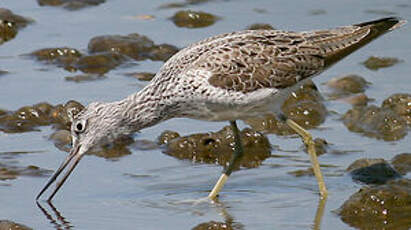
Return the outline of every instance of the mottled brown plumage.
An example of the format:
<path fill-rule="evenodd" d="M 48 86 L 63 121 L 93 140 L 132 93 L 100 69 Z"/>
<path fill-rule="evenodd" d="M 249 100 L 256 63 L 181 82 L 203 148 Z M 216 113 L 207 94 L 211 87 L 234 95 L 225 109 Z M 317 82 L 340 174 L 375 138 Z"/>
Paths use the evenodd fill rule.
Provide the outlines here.
<path fill-rule="evenodd" d="M 318 74 L 336 62 L 385 32 L 398 23 L 398 18 L 386 18 L 375 21 L 333 29 L 304 32 L 293 32 L 274 30 L 250 30 L 218 35 L 193 44 L 182 51 L 172 58 L 169 65 L 165 65 L 161 72 L 177 74 L 187 68 L 209 71 L 213 74 L 208 80 L 211 85 L 228 90 L 239 91 L 245 93 L 254 91 L 261 88 L 272 88 L 283 89 L 294 85 L 300 81 Z"/>

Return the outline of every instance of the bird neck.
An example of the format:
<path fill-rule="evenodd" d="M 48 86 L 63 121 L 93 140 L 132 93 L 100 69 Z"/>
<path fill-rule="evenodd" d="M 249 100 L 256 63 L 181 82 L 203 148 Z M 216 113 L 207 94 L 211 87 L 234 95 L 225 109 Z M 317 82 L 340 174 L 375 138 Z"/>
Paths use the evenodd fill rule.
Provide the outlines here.
<path fill-rule="evenodd" d="M 137 93 L 133 94 L 122 100 L 117 103 L 122 107 L 124 125 L 128 128 L 131 133 L 156 124 L 163 120 L 169 119 L 164 115 L 164 109 L 165 105 L 161 101 L 161 95 L 158 90 L 150 85 L 148 85 Z"/>

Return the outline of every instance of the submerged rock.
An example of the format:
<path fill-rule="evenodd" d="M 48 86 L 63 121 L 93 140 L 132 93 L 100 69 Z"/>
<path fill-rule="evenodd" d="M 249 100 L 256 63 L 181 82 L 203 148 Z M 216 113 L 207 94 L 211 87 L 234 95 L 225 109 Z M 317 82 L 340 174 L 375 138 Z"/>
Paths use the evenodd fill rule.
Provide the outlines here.
<path fill-rule="evenodd" d="M 354 181 L 358 181 L 367 184 L 383 184 L 390 180 L 399 178 L 402 176 L 398 172 L 389 165 L 385 160 L 381 159 L 359 159 L 349 166 L 347 170 L 350 171 L 351 176 Z"/>
<path fill-rule="evenodd" d="M 0 70 L 0 76 L 8 74 L 9 72 L 4 70 Z"/>
<path fill-rule="evenodd" d="M 309 11 L 309 14 L 313 16 L 320 15 L 328 14 L 326 13 L 328 12 L 324 9 L 313 9 Z"/>
<path fill-rule="evenodd" d="M 400 174 L 404 175 L 410 172 L 411 172 L 411 153 L 403 153 L 395 156 L 391 161 L 391 162 L 393 166 Z"/>
<path fill-rule="evenodd" d="M 202 134 L 195 134 L 183 137 L 180 137 L 178 133 L 168 131 L 159 136 L 159 143 L 166 143 L 166 148 L 164 153 L 179 159 L 184 159 L 199 163 L 217 164 L 226 166 L 230 160 L 233 152 L 234 144 L 234 137 L 230 126 L 226 126 L 221 130 L 217 132 L 213 132 Z M 244 156 L 240 165 L 241 167 L 250 168 L 258 167 L 266 158 L 270 157 L 271 146 L 267 138 L 264 135 L 247 128 L 241 131 L 241 137 L 244 150 Z"/>
<path fill-rule="evenodd" d="M 70 76 L 65 77 L 66 82 L 67 81 L 70 81 L 78 83 L 83 82 L 93 81 L 101 79 L 104 79 L 105 77 L 104 75 L 96 74 L 78 74 L 80 75 Z"/>
<path fill-rule="evenodd" d="M 81 9 L 85 7 L 92 6 L 96 6 L 100 4 L 105 3 L 105 0 L 37 0 L 38 4 L 41 6 L 59 6 L 69 10 L 74 10 Z"/>
<path fill-rule="evenodd" d="M 352 105 L 353 106 L 367 106 L 368 102 L 372 101 L 372 99 L 368 98 L 364 93 L 361 93 L 357 94 L 349 96 L 342 98 L 341 97 L 341 101 L 343 101 L 347 103 Z"/>
<path fill-rule="evenodd" d="M 269 24 L 263 23 L 256 23 L 251 25 L 247 27 L 246 26 L 246 30 L 274 30 L 275 28 Z"/>
<path fill-rule="evenodd" d="M 398 180 L 392 180 L 383 185 L 371 186 L 365 186 L 352 196 L 339 208 L 338 213 L 342 221 L 353 227 L 360 229 L 409 229 L 411 226 L 411 180 L 407 179 L 400 179 Z"/>
<path fill-rule="evenodd" d="M 381 107 L 390 109 L 396 113 L 406 121 L 408 125 L 411 125 L 411 94 L 404 93 L 400 93 L 398 94 L 394 94 L 384 100 Z"/>
<path fill-rule="evenodd" d="M 223 222 L 209 221 L 209 222 L 198 224 L 200 225 L 198 225 L 191 229 L 194 230 L 239 230 L 244 229 L 244 227 L 241 223 L 231 222 Z"/>
<path fill-rule="evenodd" d="M 124 75 L 129 76 L 137 79 L 143 81 L 150 81 L 154 78 L 155 74 L 156 73 L 144 72 L 137 72 L 133 73 L 128 73 Z"/>
<path fill-rule="evenodd" d="M 114 142 L 99 145 L 87 152 L 88 155 L 92 155 L 103 158 L 111 160 L 116 160 L 123 156 L 132 154 L 128 147 L 132 144 L 135 143 L 133 138 L 129 136 L 125 136 L 113 141 Z M 72 147 L 72 139 L 71 132 L 67 130 L 57 130 L 49 136 L 49 140 L 51 140 L 58 149 L 62 151 L 69 152 Z"/>
<path fill-rule="evenodd" d="M 380 108 L 376 106 L 372 105 L 367 107 L 356 107 L 347 111 L 345 115 L 342 118 L 345 126 L 351 131 L 361 133 L 369 137 L 373 137 L 378 139 L 382 139 L 386 141 L 392 141 L 402 139 L 407 133 L 407 125 L 405 120 L 400 116 L 396 113 L 389 109 L 384 108 Z"/>
<path fill-rule="evenodd" d="M 165 61 L 173 55 L 178 52 L 178 48 L 174 46 L 166 44 L 156 45 L 152 40 L 145 36 L 135 33 L 124 36 L 120 35 L 112 35 L 98 36 L 91 39 L 88 45 L 88 49 L 91 53 L 102 52 L 113 52 L 125 55 L 129 57 L 139 61 L 148 59 Z"/>
<path fill-rule="evenodd" d="M 314 84 L 310 81 L 303 85 L 297 90 L 289 95 L 289 96 L 281 107 L 284 114 L 289 118 L 293 120 L 304 128 L 309 129 L 316 127 L 323 123 L 327 114 L 327 110 L 323 104 L 323 99 Z M 256 130 L 265 133 L 274 133 L 278 135 L 288 135 L 296 133 L 284 122 L 279 120 L 273 115 L 267 115 L 263 118 L 254 118 L 245 120 L 246 123 Z"/>
<path fill-rule="evenodd" d="M 327 82 L 326 85 L 331 88 L 335 90 L 334 91 L 330 96 L 333 98 L 339 98 L 353 94 L 362 93 L 363 93 L 368 86 L 369 83 L 362 77 L 358 75 L 353 74 L 345 76 L 334 78 Z"/>
<path fill-rule="evenodd" d="M 373 70 L 377 70 L 381 68 L 385 68 L 390 67 L 400 62 L 400 60 L 396 58 L 390 57 L 376 57 L 372 56 L 369 58 L 364 62 L 362 64 L 369 69 Z"/>
<path fill-rule="evenodd" d="M 15 166 L 11 164 L 5 163 L 0 163 L 0 180 L 10 180 L 15 179 L 20 176 L 44 177 L 48 176 L 51 171 L 50 170 L 42 169 L 36 166 L 30 165 L 26 167 Z"/>
<path fill-rule="evenodd" d="M 180 8 L 187 7 L 191 5 L 196 5 L 212 1 L 216 1 L 214 0 L 186 0 L 182 2 L 173 2 L 161 4 L 158 8 L 159 9 L 165 9 Z"/>
<path fill-rule="evenodd" d="M 179 27 L 192 28 L 199 28 L 206 27 L 212 25 L 218 20 L 220 19 L 220 18 L 214 15 L 204 12 L 200 11 L 182 10 L 184 11 L 179 11 L 175 13 L 173 17 L 169 18 L 174 22 L 175 25 Z"/>

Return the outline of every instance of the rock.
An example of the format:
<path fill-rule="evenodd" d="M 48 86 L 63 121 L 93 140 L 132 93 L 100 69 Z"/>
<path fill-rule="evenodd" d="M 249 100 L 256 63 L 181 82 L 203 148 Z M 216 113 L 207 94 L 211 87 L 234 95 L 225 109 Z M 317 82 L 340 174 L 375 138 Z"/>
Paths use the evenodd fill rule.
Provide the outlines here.
<path fill-rule="evenodd" d="M 360 94 L 356 94 L 339 99 L 347 103 L 352 105 L 353 106 L 367 106 L 368 102 L 373 100 L 369 98 L 363 93 L 358 93 Z"/>
<path fill-rule="evenodd" d="M 393 111 L 389 109 L 380 108 L 376 106 L 372 105 L 373 106 L 361 107 L 356 107 L 347 111 L 345 115 L 342 118 L 345 126 L 351 131 L 361 133 L 369 137 L 380 139 L 387 141 L 392 141 L 402 139 L 407 133 L 407 125 L 405 120 Z"/>
<path fill-rule="evenodd" d="M 57 127 L 69 130 L 71 122 L 68 114 L 74 114 L 79 112 L 83 107 L 80 103 L 74 101 L 70 101 L 65 105 L 58 105 L 54 107 L 47 103 L 41 103 L 31 106 L 25 106 L 21 108 L 14 112 L 4 112 L 0 117 L 0 131 L 8 133 L 13 133 L 33 131 L 38 131 L 37 126 L 44 126 L 53 124 Z"/>
<path fill-rule="evenodd" d="M 5 75 L 9 73 L 8 71 L 0 70 L 0 76 Z"/>
<path fill-rule="evenodd" d="M 346 171 L 350 172 L 351 171 L 366 167 L 376 164 L 385 163 L 387 162 L 384 159 L 380 158 L 363 158 L 355 161 L 347 167 Z"/>
<path fill-rule="evenodd" d="M 6 220 L 0 220 L 0 230 L 32 230 L 32 228 L 30 228 L 24 225 L 16 223 L 12 221 Z"/>
<path fill-rule="evenodd" d="M 59 129 L 70 130 L 71 126 L 72 118 L 73 117 L 79 113 L 83 108 L 84 110 L 84 106 L 78 102 L 73 100 L 69 100 L 65 105 L 61 105 L 61 104 L 55 106 L 52 110 L 50 115 L 54 125 L 55 125 L 55 128 Z"/>
<path fill-rule="evenodd" d="M 198 5 L 204 3 L 210 2 L 215 0 L 187 0 L 183 2 L 174 2 L 161 4 L 158 8 L 159 9 L 167 9 L 178 8 L 189 7 L 191 5 Z"/>
<path fill-rule="evenodd" d="M 218 20 L 220 19 L 220 18 L 214 15 L 200 11 L 182 10 L 184 11 L 180 11 L 176 12 L 174 16 L 170 18 L 174 23 L 175 25 L 179 27 L 192 28 L 197 28 L 206 27 L 212 25 Z"/>
<path fill-rule="evenodd" d="M 11 23 L 19 29 L 26 27 L 29 24 L 34 22 L 33 20 L 19 15 L 14 14 L 13 12 L 9 10 L 4 8 L 0 8 L 0 21 L 6 22 L 10 22 Z"/>
<path fill-rule="evenodd" d="M 246 30 L 274 30 L 275 28 L 269 24 L 263 23 L 257 23 L 253 24 L 247 27 Z"/>
<path fill-rule="evenodd" d="M 198 224 L 200 225 L 198 225 L 191 229 L 194 230 L 239 230 L 244 229 L 244 226 L 240 223 L 238 223 L 230 221 L 226 223 L 227 222 L 223 222 L 209 221 L 209 222 Z"/>
<path fill-rule="evenodd" d="M 370 164 L 369 166 L 366 166 L 351 170 L 350 173 L 351 176 L 354 181 L 358 181 L 367 184 L 383 184 L 390 180 L 396 179 L 401 177 L 401 175 L 386 162 L 384 161 L 382 162 Z"/>
<path fill-rule="evenodd" d="M 376 57 L 372 56 L 369 58 L 364 62 L 362 64 L 366 67 L 371 70 L 377 70 L 381 68 L 386 68 L 394 65 L 400 62 L 400 60 L 396 58 L 388 57 Z"/>
<path fill-rule="evenodd" d="M 316 153 L 318 157 L 319 156 L 325 154 L 327 151 L 328 146 L 328 142 L 324 139 L 320 138 L 315 138 L 314 140 Z"/>
<path fill-rule="evenodd" d="M 180 137 L 179 133 L 172 131 L 167 130 L 163 132 L 162 132 L 158 138 L 158 142 L 156 142 L 160 145 L 164 144 L 168 144 L 171 141 L 175 139 Z"/>
<path fill-rule="evenodd" d="M 108 143 L 97 146 L 89 151 L 89 152 L 86 153 L 89 155 L 94 155 L 100 157 L 102 157 L 109 160 L 116 160 L 121 157 L 132 154 L 131 153 L 131 151 L 126 147 L 134 143 L 134 139 L 132 137 L 128 136 L 123 136 L 112 142 Z"/>
<path fill-rule="evenodd" d="M 333 88 L 335 92 L 332 94 L 335 98 L 339 98 L 343 96 L 350 95 L 350 94 L 363 93 L 368 86 L 369 83 L 362 77 L 358 75 L 353 74 L 345 76 L 334 78 L 327 82 L 326 85 L 331 88 Z"/>
<path fill-rule="evenodd" d="M 411 228 L 411 180 L 407 179 L 401 179 L 399 180 L 392 180 L 383 185 L 371 186 L 365 186 L 352 196 L 339 208 L 338 213 L 342 220 L 349 225 L 358 229 L 407 229 Z"/>
<path fill-rule="evenodd" d="M 81 57 L 78 60 L 74 65 L 74 67 L 81 70 L 82 72 L 102 75 L 106 73 L 115 68 L 127 60 L 127 58 L 121 54 L 112 52 L 102 52 L 104 53 L 95 54 Z"/>
<path fill-rule="evenodd" d="M 68 152 L 69 151 L 71 147 L 70 145 L 72 140 L 71 133 L 70 131 L 66 130 L 57 130 L 49 136 L 49 140 L 51 140 L 58 149 Z"/>
<path fill-rule="evenodd" d="M 36 166 L 30 165 L 26 167 L 15 166 L 11 164 L 5 163 L 0 163 L 0 180 L 10 180 L 18 178 L 20 176 L 44 177 L 47 177 L 50 173 L 52 171 L 48 170 L 42 169 Z"/>
<path fill-rule="evenodd" d="M 128 73 L 124 75 L 128 76 L 133 77 L 139 80 L 144 81 L 151 81 L 152 79 L 155 75 L 154 73 L 146 72 L 137 72 L 133 73 Z"/>
<path fill-rule="evenodd" d="M 78 68 L 74 67 L 75 63 L 84 55 L 81 52 L 75 49 L 67 47 L 62 47 L 58 48 L 46 48 L 38 50 L 35 51 L 30 54 L 30 56 L 35 57 L 37 60 L 45 62 L 48 64 L 53 64 L 57 66 L 65 69 L 68 71 L 73 72 L 77 70 L 77 69 Z"/>
<path fill-rule="evenodd" d="M 199 163 L 218 164 L 226 166 L 230 160 L 233 152 L 234 144 L 234 139 L 230 125 L 226 127 L 216 133 L 195 134 L 183 137 L 179 137 L 178 133 L 171 132 L 167 132 L 159 138 L 159 143 L 167 143 L 164 153 L 179 159 L 184 159 Z M 263 161 L 271 155 L 271 147 L 267 138 L 261 134 L 248 128 L 247 128 L 241 131 L 241 137 L 245 154 L 241 162 L 241 166 L 247 168 L 253 168 L 258 167 L 261 163 Z"/>
<path fill-rule="evenodd" d="M 17 28 L 14 23 L 8 21 L 0 20 L 0 44 L 1 44 L 10 40 L 14 38 L 17 34 L 18 33 Z"/>
<path fill-rule="evenodd" d="M 72 81 L 77 83 L 84 82 L 93 81 L 103 79 L 106 77 L 104 75 L 96 74 L 78 74 L 80 75 L 70 76 L 65 77 L 65 80 L 68 81 Z"/>
<path fill-rule="evenodd" d="M 312 167 L 311 167 L 307 169 L 305 169 L 292 171 L 288 172 L 288 174 L 292 175 L 296 177 L 309 176 L 314 176 L 314 172 Z"/>
<path fill-rule="evenodd" d="M 51 108 L 50 104 L 44 103 L 40 103 L 33 106 L 26 106 L 21 108 L 14 112 L 8 112 L 2 116 L 0 116 L 0 131 L 8 133 L 14 133 L 32 131 L 37 131 L 36 127 L 39 126 L 49 125 L 51 122 L 49 115 Z"/>
<path fill-rule="evenodd" d="M 400 116 L 406 121 L 408 125 L 411 125 L 411 94 L 403 93 L 401 94 L 394 94 L 384 100 L 381 107 L 390 109 L 396 113 Z"/>
<path fill-rule="evenodd" d="M 391 161 L 391 162 L 393 166 L 400 174 L 404 175 L 411 171 L 411 153 L 403 153 L 395 156 Z"/>
<path fill-rule="evenodd" d="M 37 0 L 38 4 L 41 6 L 59 6 L 69 10 L 76 10 L 91 6 L 96 6 L 100 4 L 105 3 L 105 0 Z"/>
<path fill-rule="evenodd" d="M 323 99 L 316 87 L 311 81 L 306 83 L 293 93 L 291 93 L 282 106 L 282 110 L 285 115 L 306 129 L 314 128 L 323 123 L 327 114 L 327 110 L 323 104 Z M 262 118 L 254 118 L 245 120 L 246 123 L 256 130 L 265 133 L 274 133 L 278 135 L 289 135 L 295 133 L 288 125 L 278 119 L 273 115 L 267 115 Z"/>
<path fill-rule="evenodd" d="M 314 10 L 310 10 L 309 13 L 309 14 L 314 16 L 318 15 L 322 15 L 327 14 L 327 11 L 323 9 L 312 9 Z"/>
<path fill-rule="evenodd" d="M 159 60 L 166 61 L 170 57 L 175 54 L 179 50 L 174 46 L 166 44 L 155 45 L 153 41 L 146 36 L 135 33 L 124 36 L 120 35 L 112 35 L 98 36 L 91 39 L 88 45 L 88 49 L 91 53 L 102 52 L 113 52 L 122 54 L 139 61 L 148 59 L 155 60 Z"/>
<path fill-rule="evenodd" d="M 172 45 L 166 44 L 155 45 L 154 47 L 147 55 L 149 59 L 156 61 L 166 61 L 171 57 L 178 52 L 179 49 L 176 47 Z"/>
<path fill-rule="evenodd" d="M 374 14 L 384 16 L 388 17 L 387 16 L 397 15 L 396 14 L 395 12 L 384 9 L 369 9 L 365 10 L 365 13 Z"/>

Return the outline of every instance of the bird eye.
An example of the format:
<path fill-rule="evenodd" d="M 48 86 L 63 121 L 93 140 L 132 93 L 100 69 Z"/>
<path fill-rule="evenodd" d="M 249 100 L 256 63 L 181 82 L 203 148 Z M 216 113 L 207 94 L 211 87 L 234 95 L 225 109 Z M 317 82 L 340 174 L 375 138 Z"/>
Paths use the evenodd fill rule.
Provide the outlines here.
<path fill-rule="evenodd" d="M 73 128 L 74 132 L 78 134 L 84 132 L 86 124 L 86 121 L 84 120 L 78 120 L 80 121 L 76 121 L 74 126 Z"/>

